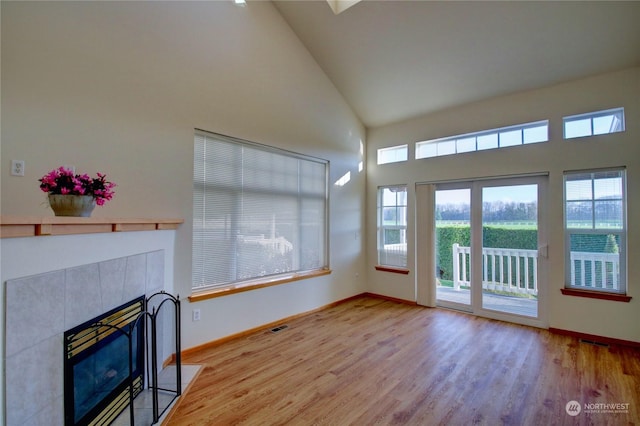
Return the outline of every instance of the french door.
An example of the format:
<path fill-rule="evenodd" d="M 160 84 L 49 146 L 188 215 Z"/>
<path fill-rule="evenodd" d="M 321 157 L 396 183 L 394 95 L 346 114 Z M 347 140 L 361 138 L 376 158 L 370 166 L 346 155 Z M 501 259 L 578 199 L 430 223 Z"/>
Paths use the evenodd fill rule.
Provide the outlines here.
<path fill-rule="evenodd" d="M 434 206 L 433 219 L 434 224 L 435 282 L 436 305 L 463 310 L 484 316 L 528 324 L 539 325 L 544 309 L 541 302 L 544 291 L 541 278 L 545 266 L 546 248 L 544 230 L 539 212 L 544 211 L 542 203 L 546 189 L 546 177 L 538 176 L 450 183 L 440 183 L 433 185 Z"/>

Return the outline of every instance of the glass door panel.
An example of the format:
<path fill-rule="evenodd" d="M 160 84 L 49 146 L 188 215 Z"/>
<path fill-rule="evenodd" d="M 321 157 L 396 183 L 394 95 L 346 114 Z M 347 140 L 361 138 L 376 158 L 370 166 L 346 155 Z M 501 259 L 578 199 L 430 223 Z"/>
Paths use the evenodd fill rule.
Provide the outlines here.
<path fill-rule="evenodd" d="M 438 305 L 471 311 L 471 252 L 470 248 L 471 228 L 471 188 L 460 188 L 462 189 L 435 190 L 435 235 L 436 269 L 436 300 Z"/>
<path fill-rule="evenodd" d="M 525 184 L 524 185 L 482 186 L 482 304 L 482 309 L 536 318 L 538 315 L 538 184 Z"/>

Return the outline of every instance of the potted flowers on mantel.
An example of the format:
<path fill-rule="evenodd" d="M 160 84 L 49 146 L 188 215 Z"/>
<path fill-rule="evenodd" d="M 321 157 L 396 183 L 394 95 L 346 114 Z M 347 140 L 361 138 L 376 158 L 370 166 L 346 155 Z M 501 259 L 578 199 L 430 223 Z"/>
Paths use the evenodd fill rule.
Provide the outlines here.
<path fill-rule="evenodd" d="M 56 216 L 68 216 L 89 217 L 96 204 L 100 206 L 104 205 L 106 201 L 111 200 L 114 194 L 113 188 L 116 186 L 114 183 L 106 181 L 106 175 L 97 172 L 97 177 L 92 178 L 87 174 L 76 174 L 70 169 L 64 167 L 60 167 L 51 171 L 40 179 L 40 189 L 48 194 L 49 203 Z"/>

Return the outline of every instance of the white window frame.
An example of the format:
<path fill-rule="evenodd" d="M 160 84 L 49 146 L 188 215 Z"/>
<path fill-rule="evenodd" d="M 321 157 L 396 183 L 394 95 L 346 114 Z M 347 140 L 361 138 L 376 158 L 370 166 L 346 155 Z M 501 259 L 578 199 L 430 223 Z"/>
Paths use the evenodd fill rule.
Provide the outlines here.
<path fill-rule="evenodd" d="M 476 132 L 425 141 L 416 142 L 415 159 L 421 159 L 479 151 L 490 149 L 496 149 L 545 142 L 549 141 L 549 120 L 539 121 Z M 543 138 L 530 136 L 530 130 L 544 128 L 544 134 Z"/>
<path fill-rule="evenodd" d="M 329 269 L 329 161 L 219 134 L 196 130 L 194 144 L 192 291 L 199 292 L 222 288 L 257 285 L 266 281 L 270 283 Z M 286 222 L 276 222 L 280 219 L 274 214 L 267 230 L 260 235 L 244 234 L 243 226 L 264 226 L 263 220 L 240 221 L 247 216 L 246 203 L 276 202 L 285 198 L 290 205 L 297 203 Z M 276 272 L 265 269 L 256 275 L 248 268 L 241 272 L 238 251 L 241 246 L 261 247 L 281 256 L 286 252 L 291 261 L 273 268 Z M 286 223 L 287 238 L 277 230 L 278 223 Z M 220 156 L 223 151 L 233 160 L 221 163 Z M 218 252 L 222 256 L 218 263 L 212 263 Z M 287 185 L 278 185 L 280 181 L 286 181 Z M 321 205 L 320 209 L 309 207 Z"/>
<path fill-rule="evenodd" d="M 391 147 L 381 148 L 377 150 L 377 164 L 379 165 L 400 162 L 408 161 L 408 144 L 393 146 Z"/>
<path fill-rule="evenodd" d="M 625 132 L 625 120 L 624 107 L 616 108 L 592 112 L 574 115 L 563 117 L 563 139 L 570 139 L 595 136 L 596 135 L 601 135 L 621 132 Z M 612 116 L 618 118 L 617 128 L 615 129 L 610 127 L 608 131 L 603 132 L 597 131 L 594 122 L 597 118 Z M 567 125 L 581 121 L 586 121 L 589 120 L 589 126 L 588 133 L 573 135 L 567 135 Z"/>
<path fill-rule="evenodd" d="M 407 196 L 407 185 L 394 185 L 390 186 L 383 186 L 378 188 L 378 215 L 377 222 L 378 226 L 377 239 L 378 265 L 399 268 L 407 268 Z M 389 245 L 385 245 L 385 235 L 388 230 L 399 232 L 401 242 Z M 392 208 L 395 209 L 395 224 L 385 224 L 384 211 Z M 385 202 L 384 192 L 388 190 L 396 193 L 395 201 L 391 204 Z M 404 198 L 396 194 L 404 191 Z"/>
<path fill-rule="evenodd" d="M 627 202 L 626 179 L 626 170 L 622 168 L 579 171 L 565 172 L 563 180 L 563 200 L 565 243 L 565 289 L 584 290 L 607 293 L 626 294 L 627 278 L 627 219 L 626 210 Z M 619 273 L 614 281 L 619 288 L 606 288 L 604 282 L 607 278 L 603 276 L 602 270 L 604 263 L 600 263 L 600 280 L 597 280 L 596 263 L 605 261 L 605 259 L 597 260 L 572 259 L 571 240 L 571 235 L 602 235 L 611 234 L 618 237 L 619 241 L 618 248 L 618 255 Z M 621 173 L 622 197 L 618 199 L 606 199 L 606 201 L 622 201 L 621 228 L 598 227 L 596 221 L 596 204 L 600 201 L 596 199 L 594 186 L 598 175 L 602 176 L 609 172 Z M 590 226 L 578 227 L 569 227 L 567 213 L 567 205 L 572 202 L 591 203 L 592 218 Z M 572 200 L 567 198 L 567 187 L 568 177 L 581 175 L 591 176 L 591 199 L 584 198 Z M 590 278 L 586 279 L 587 272 Z M 576 281 L 583 281 L 577 284 Z M 585 271 L 588 267 L 590 271 Z M 579 268 L 582 272 L 578 273 Z"/>

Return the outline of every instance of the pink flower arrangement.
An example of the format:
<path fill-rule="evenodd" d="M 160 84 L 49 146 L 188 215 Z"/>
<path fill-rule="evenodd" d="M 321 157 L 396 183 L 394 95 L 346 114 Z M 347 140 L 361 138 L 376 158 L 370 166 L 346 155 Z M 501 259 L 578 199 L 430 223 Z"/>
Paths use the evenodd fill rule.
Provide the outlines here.
<path fill-rule="evenodd" d="M 114 183 L 106 181 L 106 175 L 97 172 L 97 177 L 92 178 L 87 174 L 74 174 L 72 170 L 62 167 L 53 170 L 44 176 L 39 181 L 41 190 L 50 194 L 84 195 L 91 196 L 95 199 L 97 205 L 103 206 L 107 200 L 111 200 L 114 194 L 113 188 L 116 186 Z"/>

